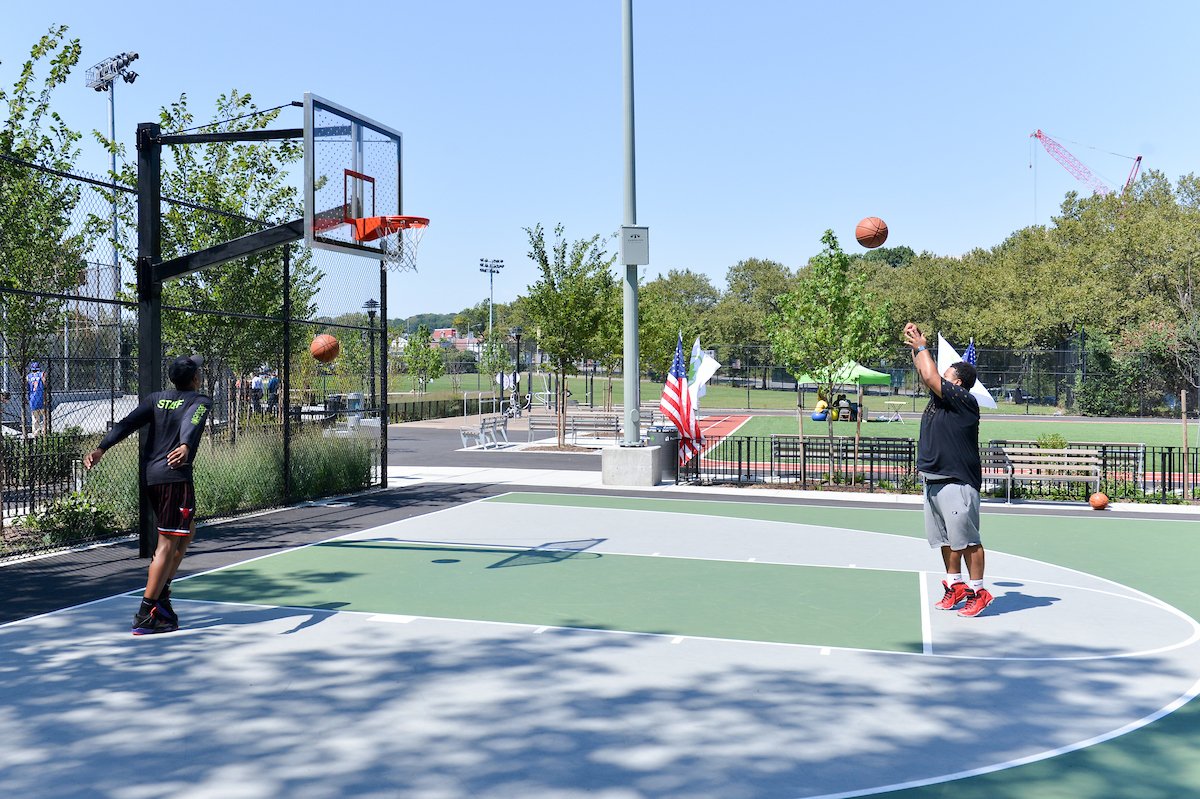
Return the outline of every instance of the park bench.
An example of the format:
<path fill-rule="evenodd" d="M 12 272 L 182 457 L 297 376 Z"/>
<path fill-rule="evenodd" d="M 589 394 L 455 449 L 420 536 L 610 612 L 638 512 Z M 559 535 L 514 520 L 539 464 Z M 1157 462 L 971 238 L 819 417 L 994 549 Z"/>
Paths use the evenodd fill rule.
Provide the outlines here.
<path fill-rule="evenodd" d="M 500 445 L 502 439 L 505 444 L 509 443 L 507 432 L 508 418 L 502 415 L 480 417 L 479 427 L 459 427 L 463 448 L 474 446 L 482 446 L 486 448 Z"/>
<path fill-rule="evenodd" d="M 1146 447 L 1145 443 L 1124 443 L 1073 441 L 1068 444 L 1070 450 L 1081 450 L 1087 453 L 1096 455 L 1100 458 L 1101 472 L 1107 480 L 1142 485 L 1145 481 L 1147 466 Z M 1036 441 L 992 439 L 987 445 L 993 447 L 1012 447 L 1033 449 L 1038 447 Z"/>
<path fill-rule="evenodd" d="M 621 429 L 619 416 L 610 414 L 577 414 L 565 416 L 565 430 L 571 437 L 572 442 L 576 441 L 580 433 L 598 436 L 602 433 L 609 437 L 616 438 L 620 433 Z M 529 442 L 535 439 L 535 432 L 557 432 L 557 415 L 531 415 L 529 419 Z"/>
<path fill-rule="evenodd" d="M 1096 452 L 1077 449 L 1045 449 L 1033 447 L 1002 447 L 987 447 L 983 454 L 985 469 L 1007 469 L 1007 477 L 1000 477 L 1006 481 L 1006 501 L 1010 502 L 1013 483 L 1083 483 L 1091 485 L 1094 492 L 1099 490 L 1102 477 L 1102 459 Z"/>

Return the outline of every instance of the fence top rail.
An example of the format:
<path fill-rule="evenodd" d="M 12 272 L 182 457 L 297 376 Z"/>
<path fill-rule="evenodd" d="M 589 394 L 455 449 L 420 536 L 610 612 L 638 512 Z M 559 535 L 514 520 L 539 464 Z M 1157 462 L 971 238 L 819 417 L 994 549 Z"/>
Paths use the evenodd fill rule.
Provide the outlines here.
<path fill-rule="evenodd" d="M 1133 450 L 1144 451 L 1148 445 L 1137 442 L 1101 442 L 1073 441 L 1067 443 L 1067 449 L 1084 448 L 1093 448 L 1123 450 Z M 1028 440 L 991 439 L 988 444 L 998 446 L 1012 446 L 1036 448 L 1040 448 L 1036 441 Z"/>

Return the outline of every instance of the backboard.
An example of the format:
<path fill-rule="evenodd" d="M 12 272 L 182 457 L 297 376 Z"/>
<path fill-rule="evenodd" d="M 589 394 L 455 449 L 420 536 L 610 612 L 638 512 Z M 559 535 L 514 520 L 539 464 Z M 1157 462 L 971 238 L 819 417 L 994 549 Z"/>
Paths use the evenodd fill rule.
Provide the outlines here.
<path fill-rule="evenodd" d="M 351 221 L 357 218 L 402 215 L 402 136 L 400 132 L 311 93 L 304 95 L 304 211 L 305 241 L 308 246 L 381 259 L 384 253 L 383 240 L 357 241 Z"/>

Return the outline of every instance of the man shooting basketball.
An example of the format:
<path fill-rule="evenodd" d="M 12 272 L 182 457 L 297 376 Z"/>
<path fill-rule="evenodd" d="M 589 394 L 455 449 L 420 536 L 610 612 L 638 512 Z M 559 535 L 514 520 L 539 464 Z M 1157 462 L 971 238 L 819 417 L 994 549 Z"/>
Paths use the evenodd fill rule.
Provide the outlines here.
<path fill-rule="evenodd" d="M 957 362 L 940 376 L 924 335 L 914 323 L 908 323 L 904 329 L 904 340 L 912 349 L 913 361 L 921 380 L 932 392 L 921 420 L 916 467 L 924 482 L 926 535 L 931 547 L 940 548 L 945 568 L 944 595 L 934 606 L 947 611 L 965 602 L 959 616 L 973 617 L 979 615 L 995 598 L 983 586 L 985 555 L 979 532 L 979 511 L 982 470 L 978 446 L 980 414 L 978 402 L 970 392 L 976 381 L 975 368 L 966 362 Z M 965 559 L 970 582 L 962 580 L 962 566 Z"/>
<path fill-rule="evenodd" d="M 177 357 L 168 369 L 169 378 L 176 388 L 150 394 L 129 414 L 118 422 L 84 460 L 84 466 L 90 470 L 100 461 L 106 450 L 146 425 L 151 425 L 147 451 L 146 481 L 157 518 L 158 544 L 149 567 L 147 583 L 141 605 L 134 618 L 132 632 L 136 635 L 172 632 L 178 629 L 179 620 L 170 602 L 170 586 L 195 532 L 195 498 L 192 464 L 212 402 L 211 398 L 199 393 L 201 357 Z"/>

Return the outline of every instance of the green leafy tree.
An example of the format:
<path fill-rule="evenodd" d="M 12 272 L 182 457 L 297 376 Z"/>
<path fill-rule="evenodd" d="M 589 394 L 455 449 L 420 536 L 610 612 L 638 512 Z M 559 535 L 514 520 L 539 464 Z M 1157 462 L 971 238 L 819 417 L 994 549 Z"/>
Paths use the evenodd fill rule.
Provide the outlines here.
<path fill-rule="evenodd" d="M 568 243 L 562 224 L 555 226 L 553 243 L 548 248 L 543 227 L 539 224 L 526 230 L 530 246 L 529 256 L 539 268 L 540 279 L 529 287 L 527 310 L 531 321 L 539 330 L 538 338 L 540 349 L 546 353 L 557 376 L 558 444 L 565 447 L 565 414 L 567 390 L 567 375 L 575 363 L 587 357 L 596 343 L 595 336 L 606 315 L 606 301 L 611 295 L 615 278 L 611 270 L 617 256 L 607 254 L 600 235 Z"/>
<path fill-rule="evenodd" d="M 833 232 L 827 230 L 822 239 L 825 249 L 803 270 L 797 288 L 778 297 L 778 310 L 768 317 L 768 335 L 778 361 L 795 377 L 812 376 L 827 400 L 832 400 L 835 377 L 848 362 L 869 363 L 881 358 L 894 346 L 896 335 L 891 327 L 886 303 L 867 291 L 865 274 L 851 269 L 850 260 L 841 249 Z M 833 419 L 829 414 L 828 433 L 832 445 Z"/>
<path fill-rule="evenodd" d="M 639 358 L 643 365 L 657 375 L 666 375 L 674 356 L 678 336 L 682 333 L 685 340 L 689 342 L 704 332 L 703 325 L 707 315 L 718 302 L 720 295 L 707 276 L 688 270 L 670 270 L 667 274 L 650 281 L 639 289 Z"/>
<path fill-rule="evenodd" d="M 708 315 L 708 331 L 723 363 L 732 368 L 736 362 L 748 371 L 753 367 L 761 367 L 762 388 L 766 388 L 769 372 L 767 353 L 770 347 L 767 320 L 770 315 L 778 311 L 777 298 L 792 289 L 796 278 L 793 272 L 782 264 L 770 260 L 751 258 L 738 262 L 727 271 L 727 290 Z"/>
<path fill-rule="evenodd" d="M 7 351 L 23 369 L 45 345 L 64 317 L 66 304 L 58 298 L 4 291 L 33 289 L 48 294 L 70 294 L 81 282 L 81 260 L 102 230 L 90 225 L 72 227 L 72 218 L 81 196 L 80 184 L 50 172 L 36 170 L 0 159 L 0 329 Z M 66 40 L 66 26 L 56 26 L 37 41 L 11 90 L 0 89 L 0 101 L 8 112 L 0 127 L 0 155 L 58 170 L 70 170 L 78 154 L 79 133 L 69 128 L 51 106 L 54 90 L 66 82 L 81 53 L 79 39 Z M 25 410 L 28 406 L 28 393 L 22 380 L 21 428 L 27 431 Z"/>
<path fill-rule="evenodd" d="M 409 336 L 404 353 L 404 359 L 408 373 L 413 382 L 413 390 L 422 393 L 426 392 L 430 383 L 443 375 L 445 370 L 445 359 L 441 349 L 433 346 L 429 329 L 423 325 L 419 325 L 415 333 Z"/>
<path fill-rule="evenodd" d="M 297 218 L 303 212 L 297 188 L 289 182 L 289 169 L 303 157 L 300 143 L 288 140 L 270 143 L 217 143 L 176 146 L 163 154 L 162 196 L 185 200 L 219 213 L 175 203 L 165 203 L 162 218 L 162 253 L 164 260 L 190 253 L 255 232 L 271 224 Z M 293 336 L 292 351 L 284 353 L 281 321 L 284 296 L 283 246 L 266 252 L 205 269 L 163 284 L 162 305 L 195 310 L 163 312 L 163 341 L 169 352 L 198 352 L 206 357 L 206 372 L 211 386 L 226 370 L 245 376 L 262 365 L 278 366 L 284 358 L 299 358 L 308 341 Z M 268 128 L 278 116 L 279 109 L 259 112 L 250 95 L 235 91 L 217 98 L 213 121 L 199 127 L 205 132 L 243 132 Z M 312 319 L 321 274 L 312 263 L 311 252 L 291 244 L 290 287 L 293 319 Z M 162 129 L 169 132 L 197 127 L 185 94 L 159 112 Z M 136 185 L 136 166 L 126 163 L 118 177 L 129 185 Z M 100 137 L 110 147 L 121 149 Z"/>

